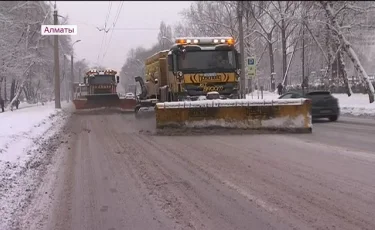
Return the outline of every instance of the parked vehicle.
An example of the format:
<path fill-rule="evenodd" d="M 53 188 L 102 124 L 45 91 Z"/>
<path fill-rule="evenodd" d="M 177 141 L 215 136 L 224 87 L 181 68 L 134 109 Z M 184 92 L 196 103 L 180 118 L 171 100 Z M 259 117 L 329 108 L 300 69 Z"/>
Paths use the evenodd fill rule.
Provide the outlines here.
<path fill-rule="evenodd" d="M 135 99 L 135 95 L 132 93 L 126 93 L 125 95 L 125 99 Z"/>
<path fill-rule="evenodd" d="M 337 121 L 340 114 L 339 102 L 337 98 L 333 97 L 330 91 L 319 90 L 321 91 L 312 91 L 304 93 L 300 91 L 294 91 L 288 92 L 280 96 L 279 99 L 286 99 L 307 98 L 312 101 L 312 109 L 311 113 L 313 119 L 322 118 L 327 118 L 331 121 Z"/>

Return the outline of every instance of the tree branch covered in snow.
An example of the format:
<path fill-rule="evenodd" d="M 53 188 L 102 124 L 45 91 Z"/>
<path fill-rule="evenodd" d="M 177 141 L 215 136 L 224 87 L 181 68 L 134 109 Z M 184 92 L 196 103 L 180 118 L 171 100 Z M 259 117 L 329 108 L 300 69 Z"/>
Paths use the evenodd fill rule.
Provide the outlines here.
<path fill-rule="evenodd" d="M 46 24 L 53 24 L 52 8 L 47 2 L 41 1 L 2 1 L 0 5 L 0 29 L 2 32 L 0 39 L 0 50 L 3 55 L 0 60 L 1 70 L 0 79 L 2 83 L 0 86 L 0 96 L 8 102 L 13 101 L 21 97 L 31 102 L 36 102 L 40 96 L 50 100 L 53 96 L 54 67 L 53 56 L 53 36 L 41 36 L 41 25 Z M 60 46 L 60 61 L 63 60 L 63 56 L 72 52 L 71 40 L 69 36 L 59 36 Z M 14 87 L 18 87 L 16 94 L 8 95 L 7 92 L 15 92 Z M 67 19 L 59 23 L 67 23 Z M 63 79 L 64 83 L 67 80 Z"/>
<path fill-rule="evenodd" d="M 325 10 L 327 15 L 327 17 L 330 21 L 333 28 L 335 28 L 336 35 L 343 46 L 342 47 L 353 63 L 355 68 L 358 72 L 361 79 L 364 83 L 368 94 L 370 103 L 374 102 L 374 88 L 372 84 L 366 71 L 362 65 L 359 59 L 350 42 L 348 41 L 340 30 L 340 26 L 337 21 L 335 14 L 330 2 L 324 1 L 320 1 L 321 4 Z"/>

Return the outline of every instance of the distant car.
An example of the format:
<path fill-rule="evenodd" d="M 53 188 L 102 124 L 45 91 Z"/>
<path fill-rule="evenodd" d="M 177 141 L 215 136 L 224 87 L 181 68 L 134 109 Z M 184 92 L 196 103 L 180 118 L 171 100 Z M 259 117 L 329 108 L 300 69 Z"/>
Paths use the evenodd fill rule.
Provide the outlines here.
<path fill-rule="evenodd" d="M 337 98 L 333 97 L 329 91 L 325 91 L 321 90 L 323 91 L 313 91 L 307 92 L 304 94 L 301 92 L 296 91 L 290 92 L 288 92 L 280 96 L 279 99 L 288 99 L 303 98 L 307 98 L 311 100 L 312 102 L 312 109 L 311 113 L 313 119 L 322 118 L 327 118 L 331 121 L 337 121 L 340 114 L 339 102 Z"/>
<path fill-rule="evenodd" d="M 214 91 L 212 92 L 208 92 L 206 98 L 207 100 L 220 99 L 220 94 L 218 92 Z"/>
<path fill-rule="evenodd" d="M 135 99 L 135 95 L 132 93 L 126 93 L 125 95 L 125 99 Z"/>

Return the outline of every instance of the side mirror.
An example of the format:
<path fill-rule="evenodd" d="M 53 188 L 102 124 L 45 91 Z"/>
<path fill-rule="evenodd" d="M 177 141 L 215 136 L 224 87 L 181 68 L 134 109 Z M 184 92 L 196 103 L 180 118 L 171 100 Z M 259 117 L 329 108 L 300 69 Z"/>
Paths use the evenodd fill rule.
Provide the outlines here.
<path fill-rule="evenodd" d="M 173 55 L 168 55 L 168 71 L 174 72 L 173 71 Z"/>
<path fill-rule="evenodd" d="M 119 76 L 116 76 L 117 83 L 119 83 Z"/>
<path fill-rule="evenodd" d="M 88 78 L 84 77 L 84 84 L 87 84 L 87 79 Z"/>

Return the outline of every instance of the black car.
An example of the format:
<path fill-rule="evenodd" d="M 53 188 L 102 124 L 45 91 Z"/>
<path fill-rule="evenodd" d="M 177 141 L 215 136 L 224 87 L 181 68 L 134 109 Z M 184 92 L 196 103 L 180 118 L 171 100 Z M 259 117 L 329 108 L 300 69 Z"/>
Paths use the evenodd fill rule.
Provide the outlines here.
<path fill-rule="evenodd" d="M 313 119 L 320 118 L 327 118 L 331 121 L 337 121 L 340 114 L 340 112 L 339 103 L 337 98 L 333 97 L 329 91 L 312 91 L 304 93 L 296 91 L 292 91 L 294 92 L 288 92 L 280 96 L 279 99 L 290 99 L 290 98 L 294 99 L 299 98 L 307 98 L 311 100 L 312 102 L 312 109 L 311 113 Z"/>

